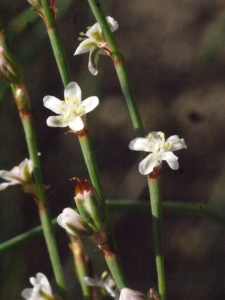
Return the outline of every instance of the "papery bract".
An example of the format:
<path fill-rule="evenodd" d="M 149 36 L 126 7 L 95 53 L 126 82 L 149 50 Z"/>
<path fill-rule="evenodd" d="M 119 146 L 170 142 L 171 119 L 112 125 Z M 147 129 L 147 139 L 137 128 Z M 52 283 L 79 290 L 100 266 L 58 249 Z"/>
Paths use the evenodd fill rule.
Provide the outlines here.
<path fill-rule="evenodd" d="M 30 281 L 33 286 L 33 288 L 27 288 L 23 290 L 21 294 L 23 298 L 27 299 L 28 300 L 51 300 L 55 299 L 53 295 L 51 287 L 47 278 L 44 274 L 40 273 L 38 273 L 37 272 L 36 277 L 32 277 L 31 276 Z"/>
<path fill-rule="evenodd" d="M 90 52 L 89 59 L 88 67 L 91 74 L 96 75 L 98 74 L 97 64 L 99 59 L 99 55 L 108 55 L 109 53 L 109 49 L 101 28 L 99 24 L 95 23 L 85 34 L 81 33 L 79 34 L 83 37 L 78 39 L 83 40 L 78 47 L 75 52 L 74 55 L 82 54 L 85 53 Z M 113 32 L 118 28 L 118 24 L 112 17 L 108 16 L 106 19 L 111 31 L 112 32 Z M 84 39 L 83 36 L 87 36 Z"/>
<path fill-rule="evenodd" d="M 79 131 L 83 129 L 84 125 L 83 121 L 81 117 L 87 113 L 93 110 L 99 103 L 99 99 L 95 96 L 90 97 L 82 101 L 81 100 L 81 90 L 79 86 L 76 82 L 70 82 L 66 87 L 64 91 L 64 99 L 66 100 L 62 101 L 53 96 L 45 96 L 43 100 L 44 106 L 60 116 L 50 116 L 47 120 L 47 125 L 51 127 L 65 127 L 69 126 L 73 131 Z"/>
<path fill-rule="evenodd" d="M 14 167 L 11 171 L 7 171 L 3 170 L 0 171 L 0 176 L 1 178 L 6 180 L 10 182 L 2 183 L 0 185 L 0 191 L 3 190 L 9 186 L 12 185 L 20 184 L 23 185 L 30 183 L 31 183 L 32 179 L 31 178 L 31 174 L 33 170 L 33 164 L 31 160 L 27 159 L 26 159 L 20 163 L 19 166 Z"/>
<path fill-rule="evenodd" d="M 139 170 L 141 174 L 146 175 L 152 172 L 154 168 L 160 166 L 163 160 L 167 161 L 168 165 L 174 170 L 177 170 L 179 166 L 178 159 L 179 158 L 172 153 L 173 152 L 187 147 L 183 139 L 179 139 L 178 135 L 174 135 L 170 137 L 165 141 L 164 133 L 160 132 L 152 132 L 145 137 L 147 138 L 136 138 L 130 142 L 129 147 L 132 150 L 140 151 L 151 152 L 139 165 Z"/>

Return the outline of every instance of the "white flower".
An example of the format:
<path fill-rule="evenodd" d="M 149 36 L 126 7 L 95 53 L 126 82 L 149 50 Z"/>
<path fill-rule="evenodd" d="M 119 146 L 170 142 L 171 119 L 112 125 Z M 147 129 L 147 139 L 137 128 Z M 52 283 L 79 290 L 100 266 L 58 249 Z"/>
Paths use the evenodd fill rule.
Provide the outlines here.
<path fill-rule="evenodd" d="M 131 141 L 128 147 L 132 150 L 151 152 L 139 165 L 139 170 L 141 174 L 146 175 L 152 172 L 154 168 L 162 164 L 162 160 L 166 160 L 168 164 L 173 170 L 177 170 L 179 166 L 178 159 L 179 158 L 172 153 L 173 152 L 187 147 L 183 139 L 179 139 L 178 135 L 174 135 L 170 137 L 165 141 L 164 133 L 160 132 L 152 132 L 145 137 L 147 138 L 137 138 Z"/>
<path fill-rule="evenodd" d="M 81 36 L 85 36 L 88 38 L 79 38 L 79 40 L 83 40 L 78 47 L 74 54 L 75 55 L 81 54 L 85 53 L 90 52 L 89 59 L 88 67 L 91 74 L 96 75 L 97 75 L 98 72 L 97 65 L 99 58 L 99 54 L 107 55 L 109 54 L 108 49 L 109 51 L 108 46 L 100 26 L 97 22 L 84 34 L 82 31 L 80 34 Z M 112 17 L 108 16 L 106 19 L 112 33 L 113 32 L 118 29 L 118 24 Z"/>
<path fill-rule="evenodd" d="M 0 191 L 5 189 L 6 188 L 11 185 L 19 184 L 23 185 L 31 182 L 31 174 L 33 170 L 33 164 L 31 160 L 27 159 L 26 159 L 20 163 L 19 166 L 14 167 L 11 171 L 6 171 L 4 170 L 0 171 L 0 177 L 10 182 L 5 183 L 1 183 L 0 186 Z"/>
<path fill-rule="evenodd" d="M 37 273 L 36 276 L 37 277 L 32 277 L 31 276 L 30 281 L 33 286 L 33 288 L 27 288 L 23 290 L 21 294 L 23 298 L 27 299 L 28 300 L 51 300 L 55 299 L 52 293 L 52 290 L 48 280 L 45 275 L 41 273 Z"/>
<path fill-rule="evenodd" d="M 119 300 L 143 300 L 148 298 L 142 293 L 138 291 L 133 290 L 128 288 L 123 288 L 121 291 Z"/>
<path fill-rule="evenodd" d="M 62 213 L 58 216 L 57 220 L 58 224 L 66 230 L 69 234 L 77 236 L 90 236 L 93 232 L 92 228 L 86 223 L 78 213 L 71 208 L 65 208 Z"/>
<path fill-rule="evenodd" d="M 106 271 L 102 273 L 101 278 L 102 279 L 96 279 L 86 276 L 83 279 L 86 285 L 91 286 L 101 287 L 105 289 L 110 295 L 112 297 L 116 299 L 119 299 L 119 290 L 114 280 L 110 274 Z"/>
<path fill-rule="evenodd" d="M 64 91 L 64 96 L 65 100 L 61 101 L 53 96 L 45 96 L 43 100 L 45 107 L 51 110 L 60 116 L 52 116 L 47 119 L 47 125 L 51 127 L 64 127 L 69 126 L 72 130 L 76 131 L 80 131 L 84 128 L 84 124 L 81 117 L 82 116 L 91 111 L 99 104 L 99 99 L 95 96 L 90 97 L 83 101 L 81 101 L 81 90 L 79 86 L 76 82 L 70 82 L 66 87 Z"/>

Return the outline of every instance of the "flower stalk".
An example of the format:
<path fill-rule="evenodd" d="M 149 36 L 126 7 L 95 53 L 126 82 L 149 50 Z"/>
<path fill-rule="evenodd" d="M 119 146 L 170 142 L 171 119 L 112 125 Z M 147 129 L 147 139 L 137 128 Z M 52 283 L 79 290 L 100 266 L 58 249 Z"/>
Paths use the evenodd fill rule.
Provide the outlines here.
<path fill-rule="evenodd" d="M 141 119 L 133 91 L 124 60 L 118 48 L 113 35 L 108 24 L 100 4 L 98 0 L 87 0 L 92 10 L 94 15 L 102 30 L 110 51 L 112 60 L 113 60 L 119 81 L 127 104 L 128 108 L 133 124 L 135 131 L 137 136 L 140 137 L 144 135 L 143 125 Z"/>
<path fill-rule="evenodd" d="M 60 294 L 62 297 L 66 298 L 66 289 L 62 267 L 58 251 L 51 219 L 50 213 L 48 208 L 47 203 L 44 186 L 42 179 L 41 169 L 39 160 L 37 143 L 33 121 L 31 111 L 30 100 L 25 86 L 22 81 L 22 75 L 19 71 L 19 83 L 11 81 L 11 87 L 16 105 L 17 105 L 18 110 L 23 127 L 24 131 L 30 159 L 33 165 L 33 173 L 37 190 L 37 199 L 39 211 L 40 218 L 43 228 L 45 238 L 56 281 L 58 285 Z M 8 52 L 6 45 L 6 38 L 3 30 L 3 26 L 1 16 L 0 17 L 0 32 L 1 44 L 4 50 Z"/>
<path fill-rule="evenodd" d="M 102 206 L 105 217 L 106 223 L 107 233 L 110 247 L 112 254 L 115 258 L 114 260 L 115 264 L 120 264 L 117 253 L 116 249 L 116 245 L 106 206 L 105 200 L 101 184 L 98 170 L 96 160 L 92 146 L 91 140 L 86 127 L 84 127 L 78 134 L 79 140 L 85 161 L 91 180 L 96 190 L 101 201 Z M 45 23 L 53 50 L 58 67 L 64 86 L 65 86 L 71 81 L 69 69 L 62 43 L 60 38 L 58 32 L 55 20 L 55 15 L 52 11 L 49 0 L 41 0 L 43 11 L 44 9 L 43 19 Z M 127 283 L 121 265 L 117 265 L 114 269 L 116 272 L 120 272 L 120 274 L 111 272 L 114 278 L 120 277 L 120 287 L 127 287 Z"/>
<path fill-rule="evenodd" d="M 161 196 L 160 179 L 159 174 L 156 169 L 156 173 L 152 172 L 152 174 L 148 176 L 148 184 L 150 195 L 150 201 L 152 217 L 153 224 L 154 242 L 155 251 L 156 265 L 158 281 L 158 291 L 160 295 L 161 300 L 166 300 L 166 283 L 164 265 L 163 245 L 162 236 L 162 201 Z"/>
<path fill-rule="evenodd" d="M 56 9 L 55 7 L 51 7 L 50 1 L 48 0 L 41 0 L 41 2 L 43 10 L 42 17 L 44 22 L 46 26 L 47 31 L 52 47 L 54 55 L 64 86 L 65 86 L 71 81 L 70 78 L 70 73 L 68 64 L 63 45 L 57 28 L 56 21 Z"/>
<path fill-rule="evenodd" d="M 75 269 L 77 274 L 78 279 L 80 283 L 83 295 L 84 300 L 88 300 L 92 299 L 92 288 L 86 285 L 84 281 L 84 277 L 91 275 L 89 273 L 87 261 L 87 257 L 85 256 L 84 249 L 82 242 L 80 237 L 69 235 L 70 241 L 70 242 L 69 246 L 73 254 L 74 258 Z"/>
<path fill-rule="evenodd" d="M 43 228 L 45 238 L 56 281 L 58 285 L 60 294 L 66 299 L 66 289 L 62 267 L 58 251 L 53 228 L 49 209 L 47 203 L 44 186 L 42 179 L 40 164 L 34 126 L 32 117 L 30 109 L 30 103 L 29 98 L 24 85 L 20 84 L 20 85 L 13 84 L 11 85 L 14 96 L 15 101 L 17 105 L 24 130 L 27 145 L 30 158 L 33 163 L 33 171 L 35 182 L 37 188 L 38 204 L 40 218 Z"/>

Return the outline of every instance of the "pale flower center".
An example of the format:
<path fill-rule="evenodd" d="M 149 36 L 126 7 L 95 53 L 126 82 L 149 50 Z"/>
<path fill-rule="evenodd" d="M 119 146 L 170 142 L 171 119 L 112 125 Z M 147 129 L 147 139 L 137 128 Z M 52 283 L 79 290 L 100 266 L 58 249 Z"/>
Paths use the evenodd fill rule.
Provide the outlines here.
<path fill-rule="evenodd" d="M 169 150 L 171 146 L 170 142 L 168 142 L 168 141 L 164 143 L 164 134 L 161 132 L 159 132 L 158 135 L 155 136 L 151 133 L 149 134 L 147 138 L 148 138 L 148 142 L 149 144 L 148 148 L 150 152 L 158 152 L 162 154 L 163 153 Z"/>
<path fill-rule="evenodd" d="M 63 100 L 62 103 L 60 107 L 60 111 L 61 110 L 65 120 L 67 120 L 74 119 L 75 117 L 83 115 L 85 113 L 83 108 L 82 107 L 78 105 L 78 101 L 77 97 L 70 98 L 66 97 L 64 102 Z"/>

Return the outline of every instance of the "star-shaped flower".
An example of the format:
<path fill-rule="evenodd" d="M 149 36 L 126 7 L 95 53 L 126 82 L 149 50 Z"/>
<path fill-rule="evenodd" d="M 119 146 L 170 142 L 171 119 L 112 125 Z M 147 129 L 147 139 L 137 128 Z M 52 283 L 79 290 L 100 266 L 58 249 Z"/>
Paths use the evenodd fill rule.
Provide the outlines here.
<path fill-rule="evenodd" d="M 0 176 L 1 178 L 6 180 L 10 182 L 2 183 L 0 185 L 0 191 L 3 190 L 9 186 L 19 184 L 24 185 L 32 182 L 31 174 L 33 170 L 33 164 L 31 160 L 27 159 L 26 159 L 20 163 L 19 166 L 14 167 L 11 171 L 6 171 L 4 170 L 0 171 Z"/>
<path fill-rule="evenodd" d="M 36 277 L 32 277 L 30 278 L 30 282 L 33 286 L 33 288 L 27 288 L 23 290 L 21 294 L 23 298 L 27 299 L 28 300 L 54 300 L 55 298 L 53 295 L 51 287 L 47 278 L 44 274 L 40 273 L 38 273 L 37 272 Z"/>
<path fill-rule="evenodd" d="M 80 35 L 82 36 L 86 36 L 86 38 L 79 38 L 79 40 L 83 40 L 78 47 L 74 54 L 75 55 L 81 54 L 85 53 L 90 52 L 89 59 L 88 67 L 91 74 L 96 75 L 98 74 L 97 64 L 99 59 L 100 54 L 104 55 L 108 55 L 109 53 L 109 49 L 101 28 L 99 24 L 95 23 L 90 29 L 89 27 L 86 33 L 81 32 Z M 106 19 L 112 33 L 113 32 L 118 29 L 118 24 L 112 17 L 108 16 Z"/>
<path fill-rule="evenodd" d="M 164 133 L 160 132 L 152 132 L 145 137 L 147 138 L 137 138 L 131 141 L 128 147 L 132 150 L 151 152 L 139 165 L 139 170 L 141 174 L 146 175 L 152 172 L 154 168 L 160 166 L 162 162 L 162 160 L 166 160 L 168 164 L 173 170 L 177 170 L 179 166 L 178 157 L 173 154 L 173 152 L 187 147 L 183 139 L 179 139 L 178 135 L 174 135 L 170 137 L 165 141 Z"/>
<path fill-rule="evenodd" d="M 79 131 L 83 129 L 84 125 L 83 121 L 81 117 L 87 113 L 93 110 L 99 103 L 99 99 L 95 96 L 90 97 L 83 101 L 81 101 L 81 90 L 79 86 L 76 82 L 70 82 L 66 87 L 64 91 L 64 96 L 65 100 L 62 101 L 53 96 L 45 96 L 43 100 L 45 107 L 51 110 L 60 116 L 50 116 L 47 120 L 47 125 L 51 127 L 65 127 L 69 126 L 73 131 Z"/>

